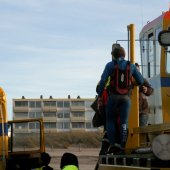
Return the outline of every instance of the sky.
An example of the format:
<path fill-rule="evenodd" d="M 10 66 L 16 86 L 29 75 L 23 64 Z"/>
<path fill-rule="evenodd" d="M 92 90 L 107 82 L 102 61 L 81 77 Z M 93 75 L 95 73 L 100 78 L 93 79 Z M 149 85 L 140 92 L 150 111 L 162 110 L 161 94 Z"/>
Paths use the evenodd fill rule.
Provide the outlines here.
<path fill-rule="evenodd" d="M 79 96 L 82 98 L 94 98 L 96 94 L 95 89 L 105 66 L 111 59 L 111 46 L 118 40 L 127 40 L 127 25 L 131 24 L 135 24 L 135 35 L 137 40 L 142 27 L 148 22 L 161 15 L 163 11 L 169 10 L 170 0 L 98 0 L 0 0 L 0 78 L 0 85 L 6 93 L 7 99 L 7 110 L 9 119 L 12 119 L 12 99 L 16 99 L 25 96 L 25 98 L 39 98 L 42 94 L 44 99 L 50 96 L 54 98 L 67 98 L 69 94 L 73 98 Z M 136 61 L 140 63 L 138 43 L 136 45 Z M 120 42 L 126 49 L 127 44 Z"/>

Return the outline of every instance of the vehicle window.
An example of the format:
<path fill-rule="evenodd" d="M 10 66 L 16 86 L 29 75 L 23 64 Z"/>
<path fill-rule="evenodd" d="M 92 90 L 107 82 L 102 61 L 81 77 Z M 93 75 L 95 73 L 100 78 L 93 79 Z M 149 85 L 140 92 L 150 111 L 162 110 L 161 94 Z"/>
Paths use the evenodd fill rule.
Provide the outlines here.
<path fill-rule="evenodd" d="M 149 59 L 148 57 L 148 62 L 149 66 L 148 64 L 149 69 L 148 67 L 149 71 L 149 77 L 153 77 L 155 75 L 155 71 L 153 70 L 155 70 L 154 63 L 155 60 L 154 55 L 154 46 L 153 33 L 151 33 L 150 35 L 149 33 L 148 41 L 149 39 L 148 44 L 149 49 L 148 47 L 149 52 L 148 50 L 149 57 L 148 55 Z"/>
<path fill-rule="evenodd" d="M 24 122 L 10 123 L 8 126 L 8 133 L 9 141 L 8 139 L 9 145 L 9 152 L 23 151 L 38 150 L 40 149 L 40 126 L 38 121 L 36 122 Z"/>
<path fill-rule="evenodd" d="M 155 41 L 156 45 L 156 54 L 155 52 L 156 56 L 156 75 L 160 74 L 160 64 L 161 60 L 160 62 L 161 52 L 161 47 L 158 41 Z M 156 36 L 157 38 L 159 34 L 162 29 L 163 28 L 159 28 L 157 29 L 156 30 Z"/>
<path fill-rule="evenodd" d="M 169 65 L 170 61 L 170 47 L 168 47 L 167 52 L 167 58 L 166 67 L 167 73 L 170 73 L 170 63 Z"/>
<path fill-rule="evenodd" d="M 148 51 L 147 48 L 147 39 L 146 35 L 142 38 L 141 43 L 141 57 L 142 61 L 141 59 L 142 69 L 142 73 L 145 78 L 149 77 L 148 76 L 148 64 L 147 51 Z"/>

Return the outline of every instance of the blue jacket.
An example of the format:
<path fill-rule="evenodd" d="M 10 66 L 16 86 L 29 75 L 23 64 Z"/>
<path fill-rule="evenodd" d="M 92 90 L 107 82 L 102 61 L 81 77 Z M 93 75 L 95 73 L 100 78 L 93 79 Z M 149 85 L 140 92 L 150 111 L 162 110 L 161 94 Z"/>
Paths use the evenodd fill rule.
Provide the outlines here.
<path fill-rule="evenodd" d="M 101 77 L 100 83 L 99 86 L 99 94 L 98 92 L 99 97 L 102 97 L 103 89 L 104 91 L 105 84 L 108 79 L 108 77 L 112 75 L 114 67 L 114 60 L 106 64 L 105 68 Z M 132 75 L 136 81 L 136 82 L 138 85 L 142 85 L 144 81 L 143 77 L 140 72 L 139 72 L 134 64 L 131 64 L 130 66 L 130 70 Z M 122 58 L 116 59 L 119 67 L 120 69 L 125 70 L 126 68 L 127 62 L 128 61 L 123 58 L 125 57 L 120 57 Z"/>

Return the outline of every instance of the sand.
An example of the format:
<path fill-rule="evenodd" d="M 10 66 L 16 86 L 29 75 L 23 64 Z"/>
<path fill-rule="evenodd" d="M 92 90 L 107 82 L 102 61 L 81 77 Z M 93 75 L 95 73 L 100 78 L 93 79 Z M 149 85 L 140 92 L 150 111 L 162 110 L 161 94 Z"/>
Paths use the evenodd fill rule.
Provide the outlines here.
<path fill-rule="evenodd" d="M 93 148 L 95 149 L 87 148 L 75 148 L 71 147 L 73 148 L 63 149 L 46 149 L 46 153 L 47 152 L 51 155 L 52 159 L 50 165 L 50 166 L 54 168 L 54 170 L 60 170 L 60 164 L 61 156 L 66 152 L 70 152 L 74 154 L 78 157 L 79 165 L 80 170 L 94 170 L 97 160 L 98 160 L 99 148 Z"/>

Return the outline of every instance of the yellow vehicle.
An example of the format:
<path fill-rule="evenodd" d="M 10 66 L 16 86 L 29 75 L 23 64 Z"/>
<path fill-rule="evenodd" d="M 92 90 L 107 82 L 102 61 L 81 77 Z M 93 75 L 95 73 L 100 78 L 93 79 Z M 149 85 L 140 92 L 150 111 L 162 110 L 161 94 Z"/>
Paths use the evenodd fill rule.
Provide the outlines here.
<path fill-rule="evenodd" d="M 142 72 L 143 76 L 147 79 L 154 89 L 154 94 L 149 97 L 148 100 L 151 111 L 150 120 L 150 126 L 139 127 L 139 120 L 138 95 L 138 88 L 133 89 L 132 98 L 131 97 L 133 107 L 131 108 L 129 122 L 129 132 L 125 155 L 101 155 L 99 158 L 99 165 L 98 170 L 154 170 L 170 170 L 170 103 L 170 11 L 167 11 L 157 18 L 143 27 L 139 37 L 141 53 L 141 60 Z M 135 43 L 136 41 L 134 37 L 135 28 L 133 24 L 128 26 L 128 28 L 130 39 L 127 41 L 130 42 L 130 59 L 133 64 L 135 60 L 134 56 L 135 50 Z"/>
<path fill-rule="evenodd" d="M 40 154 L 45 151 L 43 121 L 42 119 L 34 119 L 22 120 L 8 121 L 7 116 L 6 99 L 6 95 L 2 88 L 0 88 L 0 170 L 29 170 L 38 167 L 38 165 L 40 158 Z M 24 132 L 22 127 L 32 127 L 34 124 L 36 127 L 36 131 L 34 128 L 34 132 L 31 128 L 25 128 Z"/>

